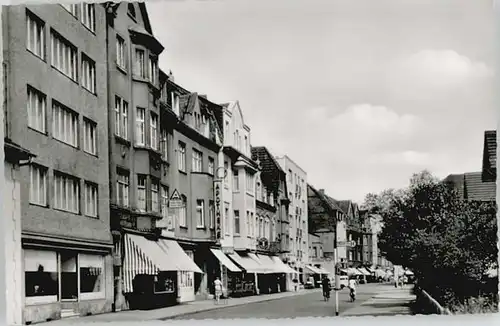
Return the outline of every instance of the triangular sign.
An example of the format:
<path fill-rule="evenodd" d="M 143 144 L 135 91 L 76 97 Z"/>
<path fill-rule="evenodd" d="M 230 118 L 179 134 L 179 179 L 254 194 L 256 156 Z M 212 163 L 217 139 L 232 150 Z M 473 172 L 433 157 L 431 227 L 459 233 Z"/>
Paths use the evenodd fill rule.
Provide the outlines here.
<path fill-rule="evenodd" d="M 176 190 L 178 189 L 175 189 L 172 194 L 170 198 L 170 200 L 182 200 L 180 195 L 178 191 Z"/>

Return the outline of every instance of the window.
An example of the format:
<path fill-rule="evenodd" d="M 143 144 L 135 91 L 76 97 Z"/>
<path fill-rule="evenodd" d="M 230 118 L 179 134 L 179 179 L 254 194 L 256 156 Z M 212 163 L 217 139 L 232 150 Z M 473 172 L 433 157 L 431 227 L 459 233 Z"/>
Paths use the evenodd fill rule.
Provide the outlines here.
<path fill-rule="evenodd" d="M 160 211 L 159 202 L 159 182 L 157 181 L 151 181 L 151 211 L 155 212 L 159 212 Z"/>
<path fill-rule="evenodd" d="M 149 72 L 148 76 L 149 80 L 152 84 L 157 84 L 157 76 L 158 66 L 158 62 L 157 58 L 151 57 L 149 59 Z"/>
<path fill-rule="evenodd" d="M 27 31 L 26 40 L 26 45 L 27 49 L 40 58 L 45 59 L 45 26 L 44 22 L 39 19 L 32 14 L 27 12 L 26 17 L 26 33 Z"/>
<path fill-rule="evenodd" d="M 45 206 L 47 205 L 47 169 L 38 165 L 30 165 L 30 203 Z"/>
<path fill-rule="evenodd" d="M 137 107 L 136 122 L 136 144 L 139 145 L 144 145 L 145 143 L 145 110 L 146 109 Z"/>
<path fill-rule="evenodd" d="M 214 229 L 215 227 L 215 210 L 214 201 L 209 201 L 209 217 L 210 229 Z"/>
<path fill-rule="evenodd" d="M 245 134 L 244 139 L 244 152 L 247 153 L 248 151 L 248 138 Z"/>
<path fill-rule="evenodd" d="M 116 35 L 116 62 L 118 66 L 124 69 L 126 68 L 125 53 L 125 40 L 121 37 L 118 35 Z"/>
<path fill-rule="evenodd" d="M 28 126 L 33 129 L 37 130 L 43 133 L 47 132 L 46 131 L 46 119 L 45 115 L 46 109 L 46 97 L 40 92 L 29 86 L 27 88 L 27 95 L 28 101 L 27 105 L 28 113 Z"/>
<path fill-rule="evenodd" d="M 53 137 L 63 142 L 76 147 L 78 146 L 78 115 L 69 109 L 63 106 L 57 102 L 53 100 L 52 102 L 53 122 L 52 120 L 53 128 Z"/>
<path fill-rule="evenodd" d="M 134 72 L 136 76 L 141 78 L 145 78 L 145 70 L 144 72 L 145 66 L 145 51 L 141 49 L 136 49 L 135 52 L 135 63 Z"/>
<path fill-rule="evenodd" d="M 82 53 L 81 83 L 83 87 L 89 91 L 94 94 L 96 90 L 96 69 L 95 62 L 91 59 Z"/>
<path fill-rule="evenodd" d="M 124 207 L 128 207 L 129 205 L 129 177 L 128 173 L 118 171 L 117 176 L 117 204 Z"/>
<path fill-rule="evenodd" d="M 79 203 L 80 197 L 80 189 L 79 180 L 73 177 L 54 171 L 54 208 L 74 213 L 79 213 L 80 209 Z"/>
<path fill-rule="evenodd" d="M 63 7 L 70 13 L 74 16 L 76 17 L 77 13 L 77 4 L 61 4 L 62 8 Z"/>
<path fill-rule="evenodd" d="M 52 66 L 75 81 L 77 80 L 77 61 L 78 61 L 76 48 L 68 41 L 66 40 L 56 32 L 52 30 L 51 33 L 51 62 Z"/>
<path fill-rule="evenodd" d="M 85 215 L 92 217 L 97 217 L 98 215 L 98 190 L 97 185 L 89 182 L 85 182 Z"/>
<path fill-rule="evenodd" d="M 146 176 L 142 175 L 138 175 L 137 178 L 137 206 L 138 210 L 143 212 L 146 211 Z"/>
<path fill-rule="evenodd" d="M 171 293 L 175 292 L 175 284 L 173 279 L 172 278 L 171 274 L 170 274 L 166 272 L 159 272 L 158 275 L 154 275 L 154 292 L 155 294 L 162 293 Z"/>
<path fill-rule="evenodd" d="M 273 221 L 272 226 L 271 241 L 275 241 L 276 239 L 276 222 Z"/>
<path fill-rule="evenodd" d="M 246 232 L 248 237 L 252 236 L 251 235 L 251 229 L 250 212 L 248 211 L 246 211 L 246 224 L 247 228 Z"/>
<path fill-rule="evenodd" d="M 263 201 L 262 200 L 261 186 L 260 182 L 257 182 L 256 185 L 256 194 L 257 200 Z"/>
<path fill-rule="evenodd" d="M 179 273 L 179 286 L 182 287 L 192 287 L 194 286 L 193 275 L 194 274 L 193 272 L 181 271 Z"/>
<path fill-rule="evenodd" d="M 235 235 L 239 235 L 240 233 L 240 219 L 239 210 L 234 210 L 234 233 Z"/>
<path fill-rule="evenodd" d="M 232 224 L 228 222 L 231 220 L 229 219 L 230 215 L 229 210 L 229 203 L 225 202 L 227 203 L 224 203 L 225 208 L 224 213 L 224 230 L 226 235 L 229 235 L 231 232 L 230 228 L 232 227 Z"/>
<path fill-rule="evenodd" d="M 202 200 L 198 199 L 196 202 L 196 213 L 197 227 L 200 228 L 204 228 L 205 226 L 205 213 L 204 200 Z"/>
<path fill-rule="evenodd" d="M 168 134 L 166 129 L 162 129 L 161 132 L 161 151 L 163 159 L 166 161 L 168 160 Z"/>
<path fill-rule="evenodd" d="M 253 193 L 254 189 L 254 176 L 250 173 L 247 170 L 246 172 L 246 191 L 252 193 Z"/>
<path fill-rule="evenodd" d="M 41 250 L 23 249 L 24 257 L 25 290 L 26 302 L 28 304 L 57 302 L 59 289 L 58 266 L 57 253 L 52 251 Z"/>
<path fill-rule="evenodd" d="M 239 191 L 239 171 L 237 170 L 233 170 L 233 191 L 235 192 Z"/>
<path fill-rule="evenodd" d="M 157 134 L 158 128 L 158 115 L 151 113 L 150 120 L 150 145 L 152 149 L 157 150 L 158 150 L 158 132 Z"/>
<path fill-rule="evenodd" d="M 94 299 L 98 297 L 104 297 L 105 292 L 104 263 L 104 257 L 99 255 L 79 254 L 78 260 L 80 285 L 80 292 L 82 296 L 82 299 Z"/>
<path fill-rule="evenodd" d="M 84 131 L 83 147 L 84 151 L 90 154 L 97 155 L 96 127 L 96 123 L 84 118 L 84 124 L 83 133 Z"/>
<path fill-rule="evenodd" d="M 178 169 L 181 171 L 186 171 L 186 144 L 181 142 L 179 142 L 178 145 Z"/>
<path fill-rule="evenodd" d="M 182 227 L 187 227 L 187 222 L 186 218 L 187 212 L 186 213 L 187 205 L 187 198 L 183 195 L 181 195 L 183 203 L 183 205 L 182 207 L 178 209 L 179 219 L 179 225 Z"/>
<path fill-rule="evenodd" d="M 96 25 L 95 15 L 95 11 L 94 4 L 81 3 L 81 21 L 83 25 L 93 32 L 95 32 Z"/>
<path fill-rule="evenodd" d="M 224 164 L 225 175 L 224 179 L 224 183 L 226 188 L 228 187 L 228 182 L 229 184 L 228 180 L 229 180 L 228 176 L 229 172 L 229 165 L 227 161 L 225 161 Z"/>
<path fill-rule="evenodd" d="M 202 172 L 202 154 L 200 151 L 193 149 L 192 160 L 192 171 L 195 172 Z"/>
<path fill-rule="evenodd" d="M 163 218 L 168 218 L 168 199 L 169 201 L 168 192 L 168 187 L 162 185 L 161 188 L 161 213 Z"/>
<path fill-rule="evenodd" d="M 214 175 L 214 167 L 215 165 L 214 158 L 210 157 L 208 159 L 208 173 L 212 175 Z"/>
<path fill-rule="evenodd" d="M 172 93 L 172 109 L 176 115 L 179 115 L 180 111 L 180 100 L 178 95 L 173 92 Z"/>
<path fill-rule="evenodd" d="M 115 96 L 115 134 L 120 137 L 124 139 L 128 139 L 128 103 L 118 96 Z"/>

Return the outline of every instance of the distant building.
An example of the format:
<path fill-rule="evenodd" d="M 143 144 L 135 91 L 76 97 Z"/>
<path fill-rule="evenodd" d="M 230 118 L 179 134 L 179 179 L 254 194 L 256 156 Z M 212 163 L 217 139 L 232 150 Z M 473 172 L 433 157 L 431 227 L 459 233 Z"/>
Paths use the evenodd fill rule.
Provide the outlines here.
<path fill-rule="evenodd" d="M 359 267 L 363 265 L 363 234 L 362 223 L 361 219 L 358 205 L 354 203 L 350 200 L 339 200 L 338 203 L 339 207 L 344 211 L 346 215 L 347 233 L 347 240 L 350 244 L 347 248 L 347 253 L 348 265 L 351 267 Z"/>

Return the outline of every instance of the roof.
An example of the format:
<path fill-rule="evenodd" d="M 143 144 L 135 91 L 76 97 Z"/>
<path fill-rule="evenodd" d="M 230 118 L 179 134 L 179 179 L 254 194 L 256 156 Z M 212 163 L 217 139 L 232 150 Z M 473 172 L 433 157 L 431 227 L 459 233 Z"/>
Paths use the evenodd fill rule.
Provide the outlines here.
<path fill-rule="evenodd" d="M 482 167 L 483 179 L 486 181 L 496 181 L 496 158 L 497 154 L 496 153 L 497 149 L 496 130 L 490 130 L 485 132 L 484 137 L 483 160 L 483 169 Z"/>
<path fill-rule="evenodd" d="M 261 170 L 261 180 L 265 186 L 277 191 L 279 189 L 280 177 L 280 173 L 283 178 L 285 173 L 280 166 L 273 156 L 267 148 L 263 146 L 251 146 L 251 152 L 252 160 L 260 162 Z"/>
<path fill-rule="evenodd" d="M 458 174 L 453 174 L 446 177 L 443 181 L 444 182 L 451 186 L 457 191 L 460 198 L 465 200 L 476 201 L 496 201 L 496 183 L 491 181 L 486 182 L 482 180 L 482 172 L 468 172 L 470 173 Z"/>
<path fill-rule="evenodd" d="M 473 172 L 471 173 L 464 173 L 464 192 L 466 200 L 479 201 L 496 201 L 496 182 L 483 182 L 481 172 Z"/>
<path fill-rule="evenodd" d="M 336 202 L 338 202 L 338 205 L 345 214 L 347 215 L 349 212 L 350 207 L 352 203 L 351 200 L 340 200 Z"/>
<path fill-rule="evenodd" d="M 320 191 L 314 188 L 312 185 L 308 184 L 308 186 L 318 197 L 321 200 L 328 205 L 328 206 L 331 210 L 343 212 L 341 208 L 339 207 L 338 202 L 334 199 L 325 194 L 323 191 Z"/>

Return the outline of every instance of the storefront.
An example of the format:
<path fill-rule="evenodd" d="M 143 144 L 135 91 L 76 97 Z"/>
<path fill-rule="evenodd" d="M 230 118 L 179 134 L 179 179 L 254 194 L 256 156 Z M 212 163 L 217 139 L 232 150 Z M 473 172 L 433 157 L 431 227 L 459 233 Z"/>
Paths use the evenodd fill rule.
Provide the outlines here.
<path fill-rule="evenodd" d="M 259 294 L 258 275 L 266 272 L 256 261 L 246 255 L 240 255 L 235 252 L 228 255 L 232 260 L 235 263 L 244 271 L 241 276 L 241 279 L 236 280 L 234 283 L 234 292 L 235 296 L 251 295 L 255 294 Z"/>
<path fill-rule="evenodd" d="M 28 244 L 23 249 L 24 273 L 24 282 L 25 286 L 23 315 L 24 323 L 33 323 L 73 316 L 83 316 L 102 313 L 111 311 L 113 300 L 112 260 L 110 254 L 110 248 L 93 251 L 87 251 L 64 248 L 57 248 L 53 246 L 41 247 Z"/>
<path fill-rule="evenodd" d="M 237 266 L 219 249 L 211 248 L 210 250 L 215 258 L 219 261 L 221 274 L 220 276 L 223 283 L 224 288 L 227 289 L 227 295 L 233 296 L 236 292 L 236 284 L 241 283 L 242 281 L 242 277 L 244 272 Z"/>
<path fill-rule="evenodd" d="M 200 269 L 176 241 L 164 239 L 150 240 L 141 235 L 124 234 L 123 284 L 123 290 L 130 309 L 151 309 L 173 305 L 177 303 L 194 300 L 194 273 L 203 273 Z"/>

